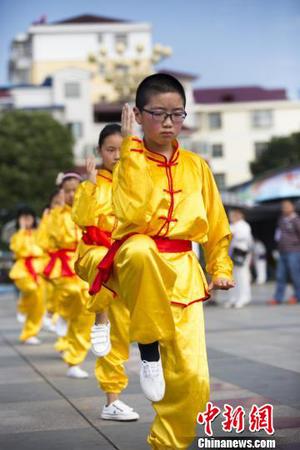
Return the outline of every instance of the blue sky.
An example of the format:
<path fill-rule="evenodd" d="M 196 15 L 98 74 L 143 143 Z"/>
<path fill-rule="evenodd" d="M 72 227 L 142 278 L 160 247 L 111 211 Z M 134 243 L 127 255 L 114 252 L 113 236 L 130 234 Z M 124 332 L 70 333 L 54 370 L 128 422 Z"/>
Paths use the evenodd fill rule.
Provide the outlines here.
<path fill-rule="evenodd" d="M 165 68 L 183 70 L 199 75 L 198 86 L 260 85 L 266 87 L 282 87 L 287 88 L 291 97 L 300 97 L 300 0 L 154 0 L 150 1 L 126 0 L 103 1 L 99 0 L 0 0 L 0 84 L 7 84 L 6 72 L 9 42 L 17 33 L 25 31 L 30 24 L 43 14 L 47 15 L 49 22 L 79 14 L 90 13 L 138 21 L 143 21 L 152 23 L 154 41 L 173 47 L 173 56 L 161 65 Z"/>

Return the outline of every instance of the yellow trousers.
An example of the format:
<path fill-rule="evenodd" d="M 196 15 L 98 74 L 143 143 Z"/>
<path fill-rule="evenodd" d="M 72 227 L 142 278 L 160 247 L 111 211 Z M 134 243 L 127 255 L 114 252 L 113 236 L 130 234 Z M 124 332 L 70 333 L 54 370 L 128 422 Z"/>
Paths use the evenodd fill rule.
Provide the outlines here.
<path fill-rule="evenodd" d="M 176 279 L 177 275 L 173 267 L 168 262 L 167 255 L 159 253 L 153 240 L 147 236 L 141 235 L 135 235 L 128 239 L 119 250 L 116 256 L 113 274 L 110 281 L 111 287 L 122 293 L 122 297 L 129 307 L 131 320 L 130 329 L 130 340 L 145 344 L 160 340 L 160 350 L 166 385 L 166 392 L 164 398 L 159 402 L 153 404 L 156 414 L 148 439 L 149 446 L 157 450 L 172 450 L 187 449 L 195 437 L 196 431 L 196 420 L 198 412 L 203 411 L 209 398 L 209 376 L 206 351 L 203 310 L 202 302 L 197 302 L 185 307 L 178 305 L 172 305 L 170 301 L 172 289 Z"/>
<path fill-rule="evenodd" d="M 87 285 L 76 276 L 72 277 L 63 277 L 54 280 L 54 294 L 56 297 L 56 312 L 68 322 L 68 330 L 65 338 L 59 338 L 54 346 L 57 351 L 63 351 L 63 358 L 66 363 L 70 365 L 77 365 L 83 362 L 90 348 L 90 330 L 94 320 L 94 314 L 88 312 L 85 305 L 88 297 L 87 289 Z"/>
<path fill-rule="evenodd" d="M 76 272 L 81 279 L 85 281 L 91 286 L 94 280 L 97 273 L 97 266 L 103 258 L 107 252 L 107 248 L 103 246 L 91 246 L 87 245 L 82 241 L 80 241 L 77 251 L 77 260 L 75 263 L 75 268 Z M 94 296 L 89 296 L 86 306 L 89 311 L 97 313 L 100 313 L 109 308 L 110 302 L 112 298 L 112 292 L 105 288 L 102 288 L 100 292 Z"/>
<path fill-rule="evenodd" d="M 56 341 L 54 345 L 54 349 L 58 352 L 61 353 L 67 350 L 68 348 L 68 340 L 67 336 L 63 336 L 65 337 L 59 337 Z"/>
<path fill-rule="evenodd" d="M 63 354 L 63 360 L 69 365 L 78 365 L 82 363 L 85 359 L 88 352 L 90 348 L 90 331 L 95 319 L 94 315 L 88 312 L 82 304 L 82 308 L 78 315 L 70 320 L 68 324 L 68 330 L 66 338 L 67 340 L 67 347 Z"/>
<path fill-rule="evenodd" d="M 95 375 L 101 389 L 107 393 L 114 393 L 119 394 L 127 387 L 128 381 L 124 367 L 124 362 L 129 358 L 129 311 L 119 297 L 113 297 L 113 293 L 104 287 L 99 293 L 94 296 L 89 296 L 86 305 L 87 309 L 91 312 L 100 313 L 108 309 L 109 318 L 111 325 L 111 341 L 112 347 L 110 352 L 107 356 L 96 359 L 95 371 Z M 78 248 L 78 259 L 75 265 L 76 270 L 80 277 L 91 284 L 96 276 L 98 263 L 102 260 L 107 251 L 106 247 L 87 246 L 82 241 Z"/>
<path fill-rule="evenodd" d="M 129 311 L 119 297 L 115 297 L 110 303 L 110 307 L 108 312 L 111 325 L 111 343 L 112 347 L 110 352 L 107 356 L 97 359 L 95 369 L 95 375 L 101 389 L 107 393 L 113 393 L 120 394 L 127 386 L 128 382 L 128 378 L 125 372 L 124 363 L 129 357 Z"/>
<path fill-rule="evenodd" d="M 43 300 L 45 305 L 46 311 L 52 314 L 56 313 L 56 305 L 55 288 L 54 284 L 52 280 L 46 278 L 42 278 L 42 286 Z"/>
<path fill-rule="evenodd" d="M 53 280 L 54 286 L 54 294 L 56 298 L 56 310 L 57 314 L 67 321 L 77 316 L 81 310 L 82 304 L 82 292 L 83 294 L 82 282 L 75 276 L 73 277 L 64 277 L 58 278 Z"/>
<path fill-rule="evenodd" d="M 17 310 L 20 314 L 27 315 L 27 310 L 26 297 L 21 293 L 20 293 L 17 304 Z"/>
<path fill-rule="evenodd" d="M 39 285 L 33 278 L 29 277 L 14 280 L 16 287 L 20 290 L 23 300 L 25 307 L 26 313 L 26 319 L 19 339 L 23 342 L 31 337 L 36 336 L 39 332 L 42 325 L 42 321 L 45 310 L 41 293 L 41 289 Z"/>

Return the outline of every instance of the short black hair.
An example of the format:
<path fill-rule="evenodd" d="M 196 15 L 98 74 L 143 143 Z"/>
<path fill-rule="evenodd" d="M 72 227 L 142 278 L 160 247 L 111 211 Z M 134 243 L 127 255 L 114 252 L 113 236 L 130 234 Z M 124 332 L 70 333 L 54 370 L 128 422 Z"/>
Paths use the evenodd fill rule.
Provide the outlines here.
<path fill-rule="evenodd" d="M 178 93 L 181 97 L 183 101 L 184 107 L 186 106 L 186 97 L 184 88 L 182 84 L 173 76 L 166 73 L 159 73 L 148 76 L 144 79 L 139 85 L 137 89 L 136 96 L 136 107 L 141 111 L 148 102 L 152 95 L 173 92 Z"/>
<path fill-rule="evenodd" d="M 34 220 L 33 223 L 33 228 L 37 228 L 37 217 L 35 212 L 30 206 L 26 205 L 23 205 L 19 207 L 17 211 L 16 224 L 16 229 L 19 230 L 20 228 L 20 223 L 19 223 L 21 216 L 28 215 L 32 216 Z"/>
<path fill-rule="evenodd" d="M 111 135 L 117 134 L 121 134 L 121 125 L 114 123 L 113 124 L 109 124 L 104 127 L 100 133 L 98 141 L 98 146 L 101 147 L 104 143 L 105 139 Z"/>

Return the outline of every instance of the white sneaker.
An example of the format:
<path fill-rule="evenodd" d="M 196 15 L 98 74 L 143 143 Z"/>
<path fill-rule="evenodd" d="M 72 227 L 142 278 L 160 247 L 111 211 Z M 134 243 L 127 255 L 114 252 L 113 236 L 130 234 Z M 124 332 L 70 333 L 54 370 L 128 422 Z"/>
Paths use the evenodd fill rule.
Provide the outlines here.
<path fill-rule="evenodd" d="M 60 316 L 58 316 L 55 326 L 55 330 L 57 335 L 60 337 L 62 337 L 66 336 L 68 329 L 68 325 L 67 321 Z"/>
<path fill-rule="evenodd" d="M 133 410 L 134 409 L 130 407 L 120 400 L 117 400 L 107 406 L 104 406 L 101 414 L 101 418 L 105 420 L 124 421 L 135 421 L 139 419 L 139 414 Z"/>
<path fill-rule="evenodd" d="M 85 379 L 89 377 L 88 373 L 82 369 L 81 368 L 79 365 L 75 366 L 77 365 L 69 367 L 69 368 L 67 372 L 67 376 L 72 378 L 81 379 Z"/>
<path fill-rule="evenodd" d="M 94 325 L 91 329 L 91 349 L 94 355 L 98 357 L 103 357 L 107 355 L 111 351 L 110 332 L 110 322 L 106 323 L 108 324 L 104 324 Z"/>
<path fill-rule="evenodd" d="M 41 344 L 40 338 L 39 340 L 36 336 L 34 336 L 27 339 L 28 340 L 23 341 L 24 344 L 29 345 L 37 345 Z"/>
<path fill-rule="evenodd" d="M 140 377 L 140 381 L 141 387 L 147 399 L 154 402 L 157 402 L 163 399 L 165 392 L 165 383 L 161 361 L 161 357 L 158 361 L 152 362 L 148 362 L 144 360 L 141 361 Z"/>
<path fill-rule="evenodd" d="M 19 312 L 18 312 L 16 316 L 17 322 L 21 323 L 21 324 L 25 323 L 26 319 L 26 315 Z"/>
<path fill-rule="evenodd" d="M 56 332 L 56 328 L 52 321 L 52 316 L 50 316 L 47 314 L 45 314 L 43 318 L 43 329 L 50 332 Z"/>
<path fill-rule="evenodd" d="M 251 302 L 249 301 L 239 301 L 241 302 L 237 302 L 234 306 L 235 308 L 239 309 L 245 306 Z"/>

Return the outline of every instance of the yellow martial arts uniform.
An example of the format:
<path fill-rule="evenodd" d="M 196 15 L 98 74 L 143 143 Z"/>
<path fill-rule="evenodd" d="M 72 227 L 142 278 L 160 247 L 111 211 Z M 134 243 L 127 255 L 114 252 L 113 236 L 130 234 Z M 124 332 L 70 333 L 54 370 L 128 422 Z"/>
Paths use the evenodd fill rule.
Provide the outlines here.
<path fill-rule="evenodd" d="M 36 238 L 36 230 L 25 230 L 21 229 L 12 236 L 10 244 L 10 249 L 15 253 L 16 261 L 9 274 L 10 278 L 14 281 L 16 287 L 20 290 L 26 316 L 26 319 L 19 339 L 24 342 L 31 337 L 36 336 L 41 329 L 43 315 L 45 311 L 41 293 L 40 274 L 44 267 L 45 262 L 42 249 L 37 245 Z"/>
<path fill-rule="evenodd" d="M 49 226 L 51 222 L 51 215 L 53 210 L 48 211 L 50 212 L 45 213 L 40 221 L 37 231 L 37 241 L 39 245 L 44 251 L 45 256 L 45 260 L 48 260 L 49 252 L 54 249 L 50 249 L 49 231 Z M 42 288 L 41 286 L 43 299 L 47 312 L 53 314 L 55 313 L 56 309 L 54 290 L 54 284 L 50 278 L 46 277 L 42 274 L 42 282 L 41 280 Z"/>
<path fill-rule="evenodd" d="M 213 279 L 221 277 L 232 279 L 232 263 L 227 253 L 231 236 L 226 215 L 210 169 L 202 158 L 179 147 L 175 140 L 173 155 L 169 161 L 162 155 L 145 148 L 143 141 L 135 137 L 129 137 L 123 140 L 120 160 L 113 173 L 113 206 L 118 222 L 112 237 L 117 240 L 126 239 L 115 255 L 112 275 L 106 285 L 121 294 L 129 308 L 131 317 L 130 340 L 145 344 L 159 340 L 166 387 L 165 397 L 152 405 L 157 413 L 147 440 L 153 449 L 166 450 L 187 449 L 195 436 L 197 414 L 205 409 L 209 396 L 209 374 L 207 361 L 202 300 L 208 299 L 206 279 L 195 255 L 188 246 L 192 240 L 203 246 L 206 259 L 206 269 Z"/>
<path fill-rule="evenodd" d="M 79 278 L 74 271 L 75 253 L 77 245 L 81 236 L 81 231 L 75 224 L 71 217 L 71 207 L 67 205 L 55 208 L 52 212 L 49 224 L 49 244 L 50 248 L 55 250 L 50 251 L 50 258 L 43 274 L 54 282 L 54 294 L 56 297 L 56 312 L 68 322 L 68 333 L 64 342 L 59 341 L 55 349 L 63 350 L 67 339 L 67 347 L 63 354 L 63 358 L 66 363 L 72 365 L 77 365 L 83 362 L 90 347 L 90 329 L 94 319 L 94 315 L 88 312 L 85 306 L 88 295 L 88 285 Z"/>
<path fill-rule="evenodd" d="M 95 277 L 98 263 L 102 260 L 108 249 L 103 244 L 103 238 L 110 246 L 110 235 L 116 223 L 115 216 L 112 211 L 112 173 L 104 169 L 99 169 L 95 184 L 87 180 L 79 185 L 76 192 L 72 209 L 72 217 L 75 223 L 84 230 L 84 238 L 79 243 L 77 250 L 77 259 L 75 265 L 75 271 L 80 277 L 91 285 Z M 90 296 L 86 306 L 90 312 L 100 313 L 109 306 L 108 314 L 111 325 L 111 338 L 112 348 L 108 356 L 96 359 L 95 374 L 101 389 L 107 393 L 119 393 L 126 388 L 128 381 L 123 364 L 129 358 L 129 312 L 124 303 L 117 297 L 113 298 L 112 292 L 105 288 L 94 296 Z"/>

